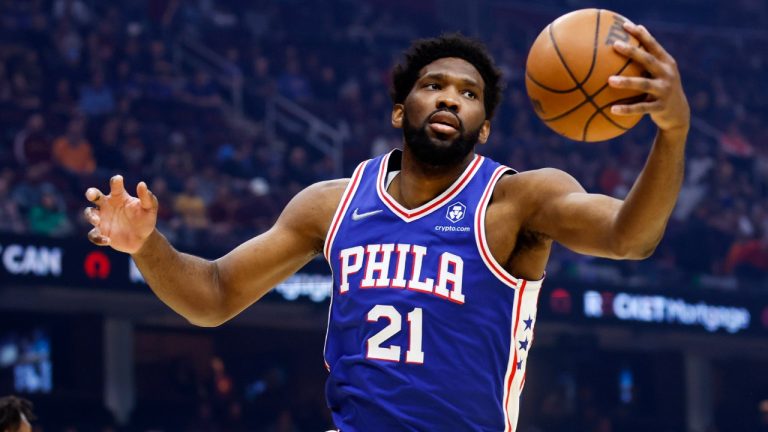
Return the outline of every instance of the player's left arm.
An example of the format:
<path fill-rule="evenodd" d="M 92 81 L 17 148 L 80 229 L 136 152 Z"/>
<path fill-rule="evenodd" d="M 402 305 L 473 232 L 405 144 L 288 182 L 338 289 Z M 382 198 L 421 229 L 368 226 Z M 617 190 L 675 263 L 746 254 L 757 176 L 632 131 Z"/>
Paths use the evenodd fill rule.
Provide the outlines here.
<path fill-rule="evenodd" d="M 557 170 L 539 170 L 537 183 L 541 192 L 534 201 L 534 212 L 529 219 L 531 230 L 542 233 L 577 252 L 618 259 L 641 259 L 649 256 L 660 242 L 677 199 L 684 175 L 684 150 L 690 123 L 690 110 L 683 89 L 678 68 L 674 59 L 654 38 L 645 27 L 627 23 L 624 28 L 640 40 L 643 50 L 620 42 L 614 45 L 616 51 L 642 65 L 649 73 L 650 77 L 611 77 L 609 83 L 612 87 L 639 90 L 649 94 L 645 101 L 629 105 L 612 106 L 612 113 L 630 115 L 647 112 L 659 129 L 645 165 L 624 201 L 603 195 L 589 194 L 571 177 Z"/>

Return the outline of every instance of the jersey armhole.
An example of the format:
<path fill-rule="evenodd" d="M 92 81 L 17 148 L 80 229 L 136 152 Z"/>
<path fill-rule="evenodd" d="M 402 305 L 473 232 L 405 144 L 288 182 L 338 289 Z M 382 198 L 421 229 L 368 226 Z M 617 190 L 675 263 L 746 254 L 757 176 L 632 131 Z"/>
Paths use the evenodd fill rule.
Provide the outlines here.
<path fill-rule="evenodd" d="M 326 237 L 323 252 L 327 262 L 330 264 L 330 255 L 333 242 L 353 197 L 359 187 L 364 169 L 370 160 L 367 160 L 360 163 L 355 170 L 341 198 L 338 206 L 334 215 Z"/>
<path fill-rule="evenodd" d="M 526 282 L 526 290 L 538 290 L 540 287 L 546 275 L 539 280 L 533 281 L 518 278 L 507 272 L 504 268 L 493 256 L 488 245 L 485 227 L 485 221 L 486 211 L 494 190 L 499 180 L 505 175 L 517 174 L 517 171 L 506 166 L 500 165 L 493 173 L 490 180 L 486 186 L 475 212 L 475 238 L 479 254 L 489 271 L 500 281 L 506 285 L 514 289 L 518 288 L 522 282 Z"/>

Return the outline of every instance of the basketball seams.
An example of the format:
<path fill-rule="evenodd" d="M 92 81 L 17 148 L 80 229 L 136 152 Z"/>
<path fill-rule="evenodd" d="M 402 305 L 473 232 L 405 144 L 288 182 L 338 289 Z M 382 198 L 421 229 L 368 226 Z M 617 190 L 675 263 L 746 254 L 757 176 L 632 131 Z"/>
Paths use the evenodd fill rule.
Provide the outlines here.
<path fill-rule="evenodd" d="M 620 125 L 603 112 L 604 107 L 599 107 L 593 98 L 597 93 L 593 95 L 588 94 L 583 86 L 583 82 L 579 82 L 575 75 L 567 63 L 557 43 L 554 33 L 554 23 L 551 23 L 545 30 L 548 34 L 553 47 L 558 58 L 568 74 L 575 84 L 577 88 L 583 95 L 588 103 L 592 105 L 596 111 L 590 118 L 590 121 L 586 122 L 582 134 L 582 140 L 586 140 L 587 129 L 592 120 L 595 116 L 600 115 L 613 125 L 623 130 L 628 129 Z M 596 33 L 599 33 L 599 16 L 603 10 L 598 10 L 598 16 L 596 24 Z M 625 69 L 631 62 L 630 59 L 621 70 Z M 593 48 L 593 56 L 597 48 L 596 42 Z M 578 109 L 586 103 L 581 102 L 577 108 Z"/>
<path fill-rule="evenodd" d="M 592 60 L 588 72 L 583 81 L 580 82 L 578 86 L 581 88 L 589 79 L 594 69 L 596 62 L 598 47 L 598 43 L 600 27 L 600 18 L 603 11 L 598 9 L 597 13 L 593 46 Z M 564 65 L 566 63 L 563 61 Z"/>
<path fill-rule="evenodd" d="M 538 81 L 526 70 L 526 76 L 534 83 L 541 88 L 550 92 L 563 94 L 572 92 L 580 89 L 581 86 L 589 80 L 596 64 L 598 42 L 599 38 L 600 20 L 601 10 L 598 10 L 596 21 L 595 32 L 593 46 L 592 61 L 585 77 L 581 82 L 576 82 L 576 86 L 569 89 L 560 90 L 549 87 Z M 549 24 L 545 30 L 551 35 L 551 30 L 552 24 Z M 560 57 L 562 63 L 564 67 L 568 68 L 564 59 Z M 553 38 L 552 38 L 553 45 L 557 46 Z"/>
<path fill-rule="evenodd" d="M 553 24 L 550 24 L 548 33 L 554 49 L 561 63 L 570 77 L 576 85 L 577 89 L 581 91 L 584 96 L 591 102 L 592 101 L 588 93 L 584 89 L 582 83 L 577 80 L 576 76 L 568 65 L 560 49 L 554 36 L 554 28 Z"/>
<path fill-rule="evenodd" d="M 578 90 L 578 85 L 574 87 L 567 89 L 562 90 L 553 88 L 546 85 L 542 83 L 535 79 L 533 75 L 529 72 L 526 67 L 526 76 L 531 82 L 535 84 L 539 87 L 550 92 L 558 94 L 563 94 L 570 93 L 574 91 Z M 550 24 L 543 30 L 549 33 L 549 29 L 552 24 Z"/>
<path fill-rule="evenodd" d="M 607 118 L 609 117 L 600 111 L 598 106 L 593 99 L 585 90 L 582 84 L 576 78 L 573 72 L 568 65 L 559 48 L 553 32 L 553 25 L 550 23 L 549 30 L 549 36 L 559 60 L 566 70 L 568 74 L 577 86 L 587 100 L 598 112 L 600 114 Z M 582 134 L 582 141 L 586 136 L 586 124 Z M 599 26 L 599 19 L 596 24 Z M 599 15 L 602 10 L 598 10 Z M 598 27 L 597 31 L 599 31 Z"/>
<path fill-rule="evenodd" d="M 579 89 L 578 86 L 569 89 L 561 90 L 555 89 L 547 86 L 543 84 L 538 81 L 526 70 L 526 77 L 532 81 L 535 84 L 543 89 L 553 93 L 561 94 L 565 94 L 570 93 Z"/>
<path fill-rule="evenodd" d="M 642 97 L 642 95 L 637 96 L 617 99 L 609 102 L 601 106 L 598 111 L 596 111 L 590 116 L 585 124 L 585 133 L 581 139 L 586 139 L 586 132 L 588 128 L 592 121 L 596 118 L 598 114 L 602 113 L 604 109 L 618 103 L 632 102 L 639 97 Z M 614 121 L 610 117 L 603 115 L 603 116 L 609 119 L 613 125 L 625 131 L 631 129 L 634 125 L 626 127 L 619 124 Z"/>
<path fill-rule="evenodd" d="M 546 119 L 542 118 L 542 121 L 547 122 L 555 121 L 560 119 L 574 112 L 590 101 L 586 99 L 572 108 L 563 113 L 551 118 Z M 611 75 L 621 75 L 626 68 L 632 63 L 632 60 L 628 60 L 619 70 L 619 71 Z M 609 87 L 607 82 L 601 88 L 591 95 L 593 99 L 597 96 L 604 90 Z"/>

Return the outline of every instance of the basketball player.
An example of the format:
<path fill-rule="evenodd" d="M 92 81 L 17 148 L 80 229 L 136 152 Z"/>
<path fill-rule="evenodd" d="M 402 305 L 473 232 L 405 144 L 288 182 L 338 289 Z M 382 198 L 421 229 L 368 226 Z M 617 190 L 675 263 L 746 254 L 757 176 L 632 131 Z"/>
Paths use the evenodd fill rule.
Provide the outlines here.
<path fill-rule="evenodd" d="M 689 110 L 674 60 L 642 26 L 627 25 L 626 30 L 640 39 L 645 51 L 617 43 L 615 50 L 646 67 L 650 78 L 611 78 L 610 86 L 646 91 L 647 101 L 611 109 L 620 114 L 648 113 L 659 129 L 645 167 L 625 200 L 587 193 L 572 176 L 552 168 L 520 173 L 474 153 L 475 145 L 485 143 L 491 132 L 491 119 L 500 99 L 500 73 L 481 44 L 457 35 L 415 42 L 394 72 L 392 126 L 403 129 L 404 148 L 361 163 L 349 179 L 327 181 L 310 186 L 292 199 L 273 227 L 214 262 L 177 252 L 154 227 L 159 202 L 142 181 L 137 187 L 137 198 L 127 194 L 121 176 L 111 178 L 109 196 L 92 187 L 85 194 L 97 207 L 84 210 L 94 228 L 89 234 L 90 241 L 131 254 L 157 297 L 195 325 L 216 326 L 233 317 L 321 253 L 329 261 L 334 280 L 325 351 L 326 368 L 330 371 L 325 393 L 337 427 L 344 431 L 514 431 L 536 317 L 536 303 L 553 240 L 579 253 L 618 259 L 648 258 L 660 240 L 682 183 Z"/>
<path fill-rule="evenodd" d="M 12 396 L 0 397 L 0 432 L 32 432 L 30 421 L 35 420 L 31 402 L 25 399 Z"/>

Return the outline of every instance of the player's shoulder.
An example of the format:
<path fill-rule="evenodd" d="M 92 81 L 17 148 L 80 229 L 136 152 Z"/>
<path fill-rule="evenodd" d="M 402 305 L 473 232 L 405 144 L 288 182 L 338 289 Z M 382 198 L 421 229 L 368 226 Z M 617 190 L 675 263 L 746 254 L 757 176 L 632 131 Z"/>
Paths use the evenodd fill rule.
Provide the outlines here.
<path fill-rule="evenodd" d="M 325 227 L 333 216 L 338 206 L 345 189 L 349 183 L 349 179 L 343 179 L 327 180 L 315 183 L 305 188 L 293 197 L 286 207 L 281 216 L 282 222 L 287 223 L 291 222 L 303 225 L 313 225 L 321 227 Z"/>
<path fill-rule="evenodd" d="M 322 181 L 312 184 L 305 189 L 306 192 L 318 196 L 318 197 L 332 200 L 336 197 L 337 204 L 350 181 L 350 178 L 342 178 L 340 179 L 335 179 Z"/>
<path fill-rule="evenodd" d="M 350 180 L 349 178 L 342 178 L 317 182 L 307 187 L 296 195 L 292 201 L 306 213 L 306 216 L 313 215 L 321 216 L 334 213 Z"/>
<path fill-rule="evenodd" d="M 583 189 L 575 178 L 566 172 L 556 168 L 547 167 L 533 170 L 519 172 L 513 175 L 507 175 L 502 177 L 499 181 L 494 192 L 494 199 L 505 200 L 503 199 L 528 200 L 526 199 L 535 200 L 560 194 L 583 191 Z"/>
<path fill-rule="evenodd" d="M 314 238 L 319 242 L 323 241 L 334 214 L 341 200 L 343 194 L 350 180 L 346 179 L 334 179 L 315 183 L 307 187 L 294 196 L 283 211 L 278 221 L 278 225 L 310 238 Z"/>

